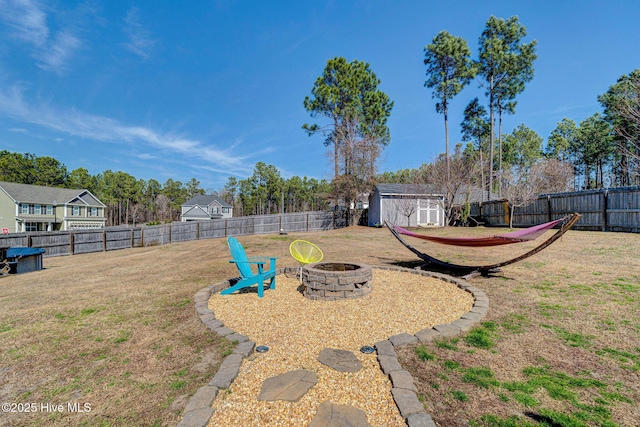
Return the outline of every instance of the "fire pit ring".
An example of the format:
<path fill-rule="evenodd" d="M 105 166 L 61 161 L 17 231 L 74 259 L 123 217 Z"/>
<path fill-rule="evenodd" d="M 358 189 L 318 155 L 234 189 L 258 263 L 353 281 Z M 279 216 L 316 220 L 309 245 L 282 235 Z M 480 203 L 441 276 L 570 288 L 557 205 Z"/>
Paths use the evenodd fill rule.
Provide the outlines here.
<path fill-rule="evenodd" d="M 306 265 L 302 269 L 303 295 L 312 300 L 319 300 L 332 301 L 336 300 L 358 298 L 369 294 L 372 290 L 372 274 L 371 267 L 365 264 L 350 262 L 319 262 Z"/>

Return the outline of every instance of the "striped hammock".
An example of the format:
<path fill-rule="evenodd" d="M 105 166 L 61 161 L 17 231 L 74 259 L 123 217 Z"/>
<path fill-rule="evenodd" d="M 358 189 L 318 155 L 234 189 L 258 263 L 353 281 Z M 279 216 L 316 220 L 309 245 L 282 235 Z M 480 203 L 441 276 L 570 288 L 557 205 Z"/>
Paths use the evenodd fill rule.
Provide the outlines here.
<path fill-rule="evenodd" d="M 468 238 L 442 237 L 432 236 L 416 233 L 397 226 L 392 226 L 398 233 L 409 236 L 448 245 L 474 247 L 496 246 L 517 243 L 534 240 L 543 234 L 548 230 L 563 222 L 564 218 L 527 228 L 511 232 L 488 237 Z"/>

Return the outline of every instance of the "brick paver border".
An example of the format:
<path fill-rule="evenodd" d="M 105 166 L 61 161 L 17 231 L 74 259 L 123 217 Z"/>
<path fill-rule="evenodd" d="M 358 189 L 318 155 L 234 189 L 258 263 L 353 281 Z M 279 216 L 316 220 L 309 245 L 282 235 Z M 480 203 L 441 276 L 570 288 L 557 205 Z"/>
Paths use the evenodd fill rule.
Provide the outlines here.
<path fill-rule="evenodd" d="M 389 378 L 392 384 L 392 394 L 400 412 L 408 427 L 437 427 L 417 398 L 415 385 L 411 374 L 402 368 L 398 361 L 395 348 L 401 346 L 417 342 L 429 343 L 436 339 L 456 336 L 467 332 L 487 314 L 489 309 L 489 299 L 483 291 L 464 280 L 440 273 L 390 266 L 371 266 L 372 268 L 410 273 L 440 279 L 453 284 L 463 290 L 472 294 L 474 301 L 472 309 L 450 324 L 442 324 L 421 330 L 413 335 L 404 333 L 392 336 L 375 344 L 379 364 L 381 369 Z M 183 417 L 177 427 L 206 427 L 215 411 L 211 406 L 220 388 L 228 388 L 237 376 L 243 359 L 251 355 L 255 348 L 255 342 L 225 326 L 220 320 L 216 319 L 214 313 L 208 306 L 210 296 L 231 286 L 234 279 L 228 279 L 204 288 L 195 294 L 194 299 L 196 313 L 207 327 L 218 335 L 239 343 L 232 354 L 226 357 L 217 372 L 208 384 L 198 389 L 186 405 Z M 298 268 L 279 268 L 276 274 L 295 273 Z"/>

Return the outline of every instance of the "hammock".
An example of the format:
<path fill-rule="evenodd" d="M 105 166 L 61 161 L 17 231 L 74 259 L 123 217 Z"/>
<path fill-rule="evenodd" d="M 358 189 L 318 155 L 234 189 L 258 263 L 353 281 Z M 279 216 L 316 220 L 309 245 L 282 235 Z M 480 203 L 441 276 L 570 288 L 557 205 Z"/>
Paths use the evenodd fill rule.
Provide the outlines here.
<path fill-rule="evenodd" d="M 409 236 L 448 245 L 475 247 L 496 246 L 523 242 L 537 239 L 540 235 L 562 222 L 565 218 L 542 224 L 521 230 L 489 237 L 471 238 L 464 238 L 442 237 L 424 235 L 415 233 L 397 226 L 393 226 L 398 233 Z"/>
<path fill-rule="evenodd" d="M 470 266 L 454 264 L 440 260 L 418 250 L 403 240 L 399 233 L 398 229 L 402 230 L 420 238 L 425 238 L 428 236 L 420 235 L 391 225 L 385 221 L 385 224 L 391 232 L 404 246 L 415 254 L 425 262 L 425 267 L 431 269 L 442 271 L 459 275 L 466 275 L 471 276 L 479 274 L 486 275 L 497 270 L 500 267 L 508 265 L 525 259 L 539 252 L 547 247 L 557 240 L 579 220 L 581 214 L 575 213 L 570 216 L 552 222 L 529 228 L 488 238 L 436 238 L 450 242 L 471 241 L 476 241 L 480 240 L 481 244 L 472 245 L 467 244 L 462 246 L 489 246 L 482 240 L 489 239 L 495 239 L 502 240 L 509 243 L 515 243 L 534 239 L 555 225 L 562 223 L 561 228 L 548 239 L 528 252 L 511 259 L 493 264 Z M 430 236 L 428 240 L 434 240 Z"/>

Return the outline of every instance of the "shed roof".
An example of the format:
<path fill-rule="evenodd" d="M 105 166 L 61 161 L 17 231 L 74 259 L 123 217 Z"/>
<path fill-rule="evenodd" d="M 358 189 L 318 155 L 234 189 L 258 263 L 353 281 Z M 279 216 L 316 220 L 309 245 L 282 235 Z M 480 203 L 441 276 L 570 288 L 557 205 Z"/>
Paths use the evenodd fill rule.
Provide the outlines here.
<path fill-rule="evenodd" d="M 376 187 L 379 193 L 389 195 L 393 194 L 396 195 L 439 195 L 443 194 L 433 185 L 421 184 L 377 184 Z"/>

